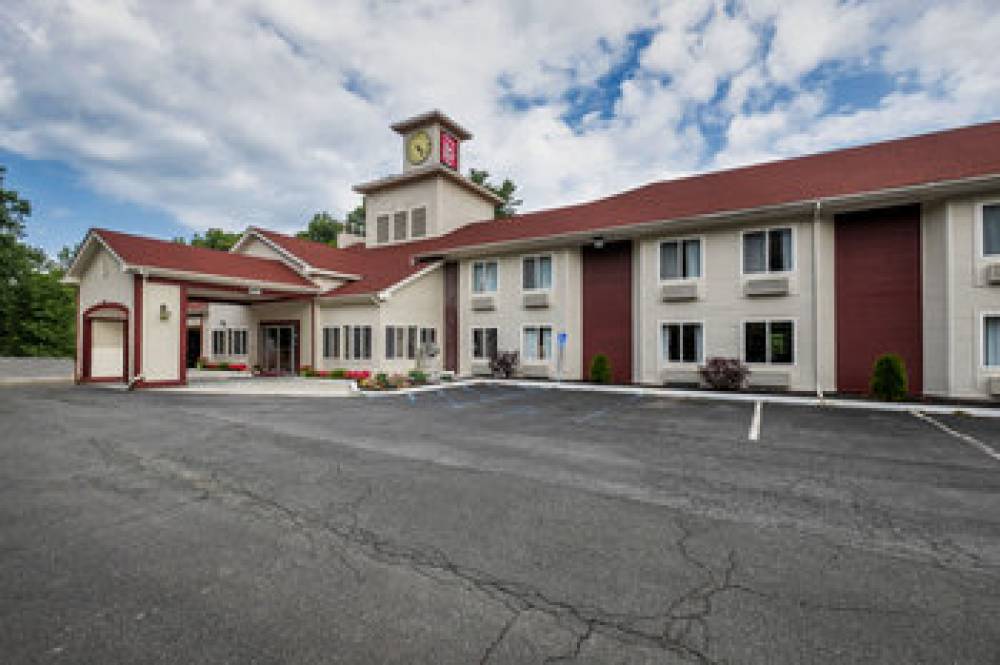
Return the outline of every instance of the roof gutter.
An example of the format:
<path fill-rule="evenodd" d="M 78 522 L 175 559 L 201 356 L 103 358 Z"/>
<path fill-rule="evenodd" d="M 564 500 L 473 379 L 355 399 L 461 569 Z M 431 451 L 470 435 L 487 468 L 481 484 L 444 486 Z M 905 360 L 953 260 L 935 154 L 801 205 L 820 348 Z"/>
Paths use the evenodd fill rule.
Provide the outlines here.
<path fill-rule="evenodd" d="M 158 276 L 184 280 L 197 281 L 224 286 L 237 286 L 256 287 L 276 291 L 283 291 L 299 293 L 317 293 L 321 291 L 320 287 L 310 286 L 299 286 L 283 283 L 235 277 L 229 277 L 189 271 L 159 268 L 155 266 L 135 265 L 126 264 L 123 269 L 126 272 L 137 273 L 146 276 Z"/>

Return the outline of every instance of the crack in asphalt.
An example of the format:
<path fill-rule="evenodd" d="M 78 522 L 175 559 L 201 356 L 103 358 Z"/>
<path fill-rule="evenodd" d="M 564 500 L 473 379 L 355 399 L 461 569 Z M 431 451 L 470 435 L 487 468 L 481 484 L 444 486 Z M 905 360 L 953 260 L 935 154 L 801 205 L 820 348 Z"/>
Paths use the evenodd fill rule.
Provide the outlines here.
<path fill-rule="evenodd" d="M 522 613 L 519 611 L 514 613 L 510 619 L 504 624 L 496 637 L 487 647 L 480 660 L 480 665 L 486 665 L 496 650 L 506 637 L 509 632 L 520 617 Z"/>

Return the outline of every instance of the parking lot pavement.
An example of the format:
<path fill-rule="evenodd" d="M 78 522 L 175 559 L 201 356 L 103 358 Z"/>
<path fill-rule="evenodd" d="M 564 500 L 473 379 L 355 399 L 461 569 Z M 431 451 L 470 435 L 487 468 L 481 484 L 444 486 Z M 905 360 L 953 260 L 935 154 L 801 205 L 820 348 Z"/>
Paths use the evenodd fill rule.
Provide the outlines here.
<path fill-rule="evenodd" d="M 68 386 L 0 390 L 0 650 L 7 662 L 314 663 L 511 663 L 575 661 L 590 663 L 994 663 L 1000 648 L 1000 463 L 912 414 L 765 405 L 758 441 L 747 439 L 754 405 L 483 386 L 371 399 L 310 399 L 114 392 Z M 960 426 L 984 441 L 1000 441 L 1000 423 L 956 417 Z"/>

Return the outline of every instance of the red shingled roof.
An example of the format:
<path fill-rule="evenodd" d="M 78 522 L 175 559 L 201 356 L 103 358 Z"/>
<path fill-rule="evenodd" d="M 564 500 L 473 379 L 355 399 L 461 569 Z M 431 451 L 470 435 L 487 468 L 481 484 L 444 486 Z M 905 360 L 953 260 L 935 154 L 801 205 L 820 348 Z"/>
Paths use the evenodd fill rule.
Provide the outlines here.
<path fill-rule="evenodd" d="M 360 276 L 367 266 L 367 262 L 363 261 L 353 252 L 349 253 L 345 250 L 332 247 L 326 244 L 283 234 L 257 227 L 251 227 L 251 231 L 255 232 L 297 257 L 301 259 L 314 268 Z"/>
<path fill-rule="evenodd" d="M 438 239 L 431 245 L 434 251 L 521 239 L 583 232 L 655 221 L 676 219 L 897 188 L 1000 173 L 1000 121 L 984 124 L 673 180 L 654 183 L 597 201 L 521 215 L 508 219 L 466 225 Z"/>
<path fill-rule="evenodd" d="M 241 255 L 101 229 L 93 229 L 93 233 L 100 237 L 119 258 L 131 265 L 199 273 L 217 276 L 306 287 L 316 286 L 279 261 Z"/>

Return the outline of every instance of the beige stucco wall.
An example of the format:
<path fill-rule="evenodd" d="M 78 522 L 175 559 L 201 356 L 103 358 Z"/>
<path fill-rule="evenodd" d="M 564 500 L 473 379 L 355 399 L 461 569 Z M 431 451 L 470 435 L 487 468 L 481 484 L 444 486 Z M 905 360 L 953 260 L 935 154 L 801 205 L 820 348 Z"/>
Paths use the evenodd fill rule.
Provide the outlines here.
<path fill-rule="evenodd" d="M 405 373 L 416 368 L 417 360 L 405 358 L 389 360 L 385 359 L 386 344 L 385 335 L 385 326 L 416 326 L 420 328 L 435 328 L 439 347 L 441 351 L 438 356 L 424 366 L 425 369 L 441 369 L 442 365 L 444 324 L 443 318 L 444 306 L 444 290 L 443 269 L 438 267 L 392 293 L 379 309 L 379 323 L 378 330 L 373 332 L 373 338 L 379 343 L 373 350 L 373 355 L 379 359 L 380 370 L 387 373 Z"/>
<path fill-rule="evenodd" d="M 815 331 L 812 292 L 812 218 L 781 219 L 750 225 L 738 225 L 648 238 L 639 243 L 635 258 L 638 262 L 636 325 L 639 344 L 639 381 L 656 385 L 663 382 L 662 372 L 667 366 L 660 351 L 660 325 L 665 322 L 701 322 L 703 327 L 704 356 L 743 357 L 743 321 L 757 319 L 778 319 L 795 321 L 794 365 L 749 364 L 752 372 L 789 372 L 792 391 L 810 391 L 815 389 Z M 742 274 L 742 233 L 773 227 L 792 227 L 795 251 L 788 295 L 750 298 L 743 294 L 744 284 L 749 277 Z M 662 240 L 701 237 L 703 249 L 702 277 L 696 281 L 700 297 L 694 301 L 665 303 L 661 301 L 659 273 L 659 244 Z M 695 371 L 695 364 L 670 364 L 671 369 Z M 833 343 L 833 335 L 827 334 L 825 343 Z M 827 362 L 832 363 L 827 352 Z"/>
<path fill-rule="evenodd" d="M 988 369 L 983 366 L 983 341 L 982 316 L 986 314 L 1000 314 L 1000 287 L 989 285 L 984 277 L 987 266 L 997 260 L 982 257 L 982 232 L 980 207 L 982 203 L 1000 201 L 1000 192 L 995 196 L 949 200 L 946 209 L 946 244 L 948 248 L 947 281 L 949 296 L 948 307 L 950 327 L 947 332 L 950 366 L 951 395 L 955 397 L 984 398 L 988 396 L 988 381 L 990 376 L 1000 375 L 1000 369 Z"/>
<path fill-rule="evenodd" d="M 389 232 L 389 244 L 397 243 L 393 238 L 393 224 L 392 217 L 395 212 L 407 211 L 408 217 L 407 241 L 409 242 L 411 229 L 409 215 L 413 208 L 426 207 L 427 213 L 427 235 L 432 236 L 438 233 L 438 222 L 441 202 L 438 193 L 438 183 L 441 178 L 426 178 L 412 182 L 404 183 L 388 189 L 365 195 L 366 221 L 366 246 L 377 246 L 377 218 L 384 214 L 390 216 Z"/>
<path fill-rule="evenodd" d="M 466 224 L 494 219 L 494 206 L 491 202 L 450 180 L 440 178 L 438 190 L 440 216 L 436 223 L 436 234 L 444 234 Z"/>
<path fill-rule="evenodd" d="M 83 272 L 79 286 L 79 297 L 80 305 L 78 314 L 81 318 L 77 322 L 77 348 L 81 350 L 76 357 L 78 375 L 82 373 L 84 353 L 82 347 L 82 313 L 92 306 L 101 302 L 111 302 L 121 304 L 129 309 L 129 324 L 128 328 L 129 342 L 128 362 L 130 373 L 134 367 L 134 354 L 133 275 L 123 272 L 117 260 L 97 243 L 96 248 L 88 266 Z"/>
<path fill-rule="evenodd" d="M 247 363 L 251 366 L 257 362 L 252 359 L 251 351 L 255 348 L 257 332 L 256 326 L 251 325 L 249 307 L 244 305 L 217 303 L 209 303 L 204 320 L 204 328 L 202 338 L 201 356 L 209 359 L 213 362 Z M 244 355 L 221 354 L 217 355 L 212 354 L 212 330 L 246 329 L 248 333 L 248 353 Z"/>
<path fill-rule="evenodd" d="M 180 379 L 180 327 L 184 314 L 181 310 L 180 286 L 147 281 L 143 287 L 142 346 L 142 375 L 145 381 L 176 381 Z M 166 305 L 169 315 L 168 319 L 160 320 L 160 305 Z"/>
<path fill-rule="evenodd" d="M 564 331 L 569 338 L 563 354 L 561 378 L 572 380 L 582 378 L 581 258 L 577 247 L 553 251 L 539 252 L 553 256 L 553 281 L 550 293 L 550 306 L 542 309 L 526 309 L 523 305 L 522 272 L 522 253 L 465 260 L 459 262 L 459 375 L 472 374 L 472 329 L 478 327 L 497 328 L 498 351 L 517 351 L 522 355 L 522 328 L 526 325 L 551 325 L 553 332 L 553 355 L 558 356 L 557 336 Z M 471 303 L 472 295 L 472 265 L 479 260 L 496 260 L 498 264 L 498 285 L 494 297 L 495 307 L 494 311 L 473 311 Z M 549 377 L 557 377 L 557 356 L 548 363 Z"/>
<path fill-rule="evenodd" d="M 244 255 L 275 260 L 287 261 L 286 258 L 270 246 L 261 241 L 255 237 L 251 237 L 240 247 L 237 253 Z"/>
<path fill-rule="evenodd" d="M 948 395 L 950 388 L 949 366 L 948 283 L 948 231 L 947 204 L 940 202 L 923 205 L 921 216 L 921 245 L 923 344 L 923 391 L 929 395 Z"/>
<path fill-rule="evenodd" d="M 317 308 L 318 320 L 317 339 L 319 343 L 317 355 L 317 368 L 321 370 L 348 369 L 373 370 L 374 366 L 384 354 L 384 347 L 381 343 L 381 335 L 379 331 L 379 307 L 374 304 L 347 304 L 322 304 Z M 342 327 L 346 325 L 353 326 L 372 326 L 372 358 L 368 360 L 348 360 L 343 358 L 343 339 L 341 339 L 341 358 L 324 358 L 322 352 L 322 335 L 321 331 L 323 327 Z"/>

